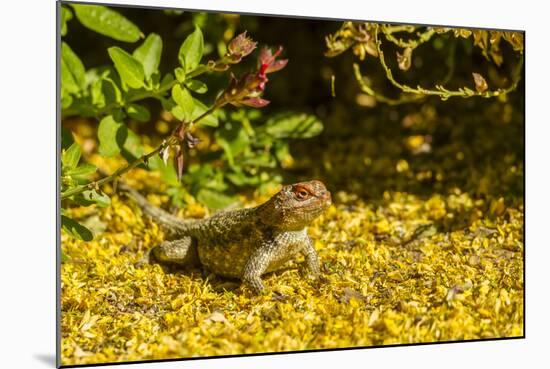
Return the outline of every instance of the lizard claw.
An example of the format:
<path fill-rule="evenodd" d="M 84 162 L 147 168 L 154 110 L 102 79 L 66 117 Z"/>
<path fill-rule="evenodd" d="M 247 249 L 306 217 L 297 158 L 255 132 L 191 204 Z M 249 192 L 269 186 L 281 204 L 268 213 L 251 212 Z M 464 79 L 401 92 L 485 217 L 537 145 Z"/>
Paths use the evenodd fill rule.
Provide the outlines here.
<path fill-rule="evenodd" d="M 318 275 L 316 280 L 318 280 L 316 281 L 323 284 L 327 284 L 329 283 L 329 279 L 322 275 Z"/>
<path fill-rule="evenodd" d="M 329 282 L 329 280 L 325 277 L 324 276 L 319 274 L 319 275 L 314 276 L 310 277 L 310 279 L 311 285 L 312 285 L 316 288 L 320 288 L 322 285 L 330 283 Z"/>
<path fill-rule="evenodd" d="M 137 267 L 141 267 L 146 264 L 150 264 L 152 263 L 151 250 L 147 251 L 144 256 L 135 263 L 136 268 Z"/>

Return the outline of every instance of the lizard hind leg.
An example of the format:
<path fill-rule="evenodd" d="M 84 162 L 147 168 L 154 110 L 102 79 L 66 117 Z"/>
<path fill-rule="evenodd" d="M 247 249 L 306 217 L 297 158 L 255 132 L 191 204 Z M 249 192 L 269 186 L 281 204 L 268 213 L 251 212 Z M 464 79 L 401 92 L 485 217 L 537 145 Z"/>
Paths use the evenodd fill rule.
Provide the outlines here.
<path fill-rule="evenodd" d="M 150 261 L 156 261 L 160 263 L 166 263 L 177 264 L 181 266 L 192 266 L 198 264 L 198 258 L 195 241 L 189 236 L 185 236 L 185 237 L 175 240 L 163 242 L 159 245 L 150 250 Z"/>

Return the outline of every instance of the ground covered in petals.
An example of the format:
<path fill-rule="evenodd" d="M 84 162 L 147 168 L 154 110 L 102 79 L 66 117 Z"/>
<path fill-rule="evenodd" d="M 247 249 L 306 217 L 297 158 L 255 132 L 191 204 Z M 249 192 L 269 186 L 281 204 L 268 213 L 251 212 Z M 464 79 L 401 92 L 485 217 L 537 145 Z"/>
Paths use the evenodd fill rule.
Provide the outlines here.
<path fill-rule="evenodd" d="M 264 280 L 270 292 L 262 296 L 253 296 L 237 282 L 220 278 L 199 269 L 184 270 L 137 263 L 146 251 L 163 240 L 162 229 L 141 214 L 138 208 L 125 197 L 113 195 L 111 206 L 103 209 L 92 207 L 72 208 L 71 214 L 97 233 L 93 241 L 83 242 L 62 235 L 62 248 L 65 258 L 61 270 L 62 292 L 61 296 L 62 364 L 77 364 L 315 349 L 523 336 L 523 202 L 521 198 L 475 195 L 453 187 L 427 195 L 386 190 L 371 201 L 349 189 L 357 179 L 348 181 L 347 189 L 340 190 L 336 187 L 343 175 L 329 164 L 315 174 L 325 179 L 333 193 L 334 205 L 308 229 L 319 255 L 325 282 L 315 286 L 305 278 L 300 257 L 285 270 L 267 275 Z M 154 173 L 136 169 L 126 180 L 146 194 L 151 202 L 167 207 L 169 199 L 163 192 L 159 177 Z M 418 182 L 414 166 L 396 159 L 391 166 L 395 176 L 407 176 Z M 209 214 L 208 209 L 196 203 L 179 210 L 179 216 L 200 218 Z M 507 166 L 499 172 L 497 167 L 491 168 L 489 182 L 504 185 L 511 169 Z M 243 206 L 251 206 L 265 200 L 265 196 L 242 196 Z M 521 180 L 522 168 L 516 168 L 510 184 Z M 354 160 L 351 155 L 334 155 L 331 160 Z M 369 162 L 356 171 L 369 171 L 372 166 Z M 287 295 L 286 300 L 275 298 L 272 292 Z M 346 171 L 350 166 L 334 165 Z"/>

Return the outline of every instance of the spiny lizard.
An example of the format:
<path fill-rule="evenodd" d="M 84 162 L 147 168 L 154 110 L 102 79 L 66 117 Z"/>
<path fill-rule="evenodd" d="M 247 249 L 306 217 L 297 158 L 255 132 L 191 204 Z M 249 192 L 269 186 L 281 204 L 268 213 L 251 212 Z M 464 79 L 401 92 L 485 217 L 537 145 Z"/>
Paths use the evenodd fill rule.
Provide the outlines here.
<path fill-rule="evenodd" d="M 214 273 L 221 276 L 240 279 L 256 294 L 265 289 L 261 277 L 265 273 L 276 270 L 300 252 L 304 254 L 308 271 L 315 279 L 320 277 L 318 256 L 307 233 L 307 226 L 331 205 L 331 195 L 322 182 L 315 180 L 285 186 L 268 201 L 256 207 L 236 210 L 222 211 L 208 218 L 199 220 L 184 220 L 150 204 L 140 193 L 123 183 L 119 184 L 119 188 L 126 191 L 151 218 L 167 231 L 171 239 L 153 248 L 150 255 L 160 263 L 174 263 L 184 266 L 199 264 Z"/>

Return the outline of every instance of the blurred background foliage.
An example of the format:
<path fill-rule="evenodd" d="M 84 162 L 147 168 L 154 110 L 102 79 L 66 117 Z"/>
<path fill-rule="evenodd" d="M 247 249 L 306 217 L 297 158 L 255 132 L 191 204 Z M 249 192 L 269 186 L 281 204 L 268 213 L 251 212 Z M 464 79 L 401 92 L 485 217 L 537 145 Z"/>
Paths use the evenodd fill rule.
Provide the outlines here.
<path fill-rule="evenodd" d="M 163 47 L 159 69 L 163 74 L 177 67 L 179 46 L 197 25 L 203 30 L 205 61 L 223 56 L 231 39 L 245 30 L 258 44 L 284 45 L 284 58 L 290 59 L 287 67 L 272 77 L 264 96 L 272 102 L 263 109 L 225 108 L 218 113 L 219 127 L 200 126 L 194 134 L 201 140 L 197 146 L 189 150 L 181 186 L 170 168 L 162 172 L 175 206 L 195 199 L 212 208 L 222 208 L 236 204 L 235 194 L 255 190 L 268 194 L 278 183 L 315 178 L 323 180 L 332 191 L 347 191 L 375 203 L 387 191 L 403 191 L 425 196 L 440 193 L 467 192 L 475 198 L 500 199 L 513 206 L 523 203 L 524 136 L 523 33 L 412 26 L 225 14 L 194 13 L 185 11 L 127 8 L 112 8 L 137 25 L 145 36 L 153 32 L 161 36 Z M 99 35 L 73 19 L 65 26 L 70 30 L 63 37 L 88 68 L 111 64 L 107 48 L 117 45 L 131 53 L 127 43 Z M 147 99 L 142 102 L 151 114 L 147 122 L 129 118 L 126 125 L 151 147 L 156 147 L 177 122 L 156 100 Z M 97 148 L 96 121 L 65 113 L 62 127 L 80 136 L 82 151 L 91 155 Z M 227 77 L 206 73 L 202 80 L 209 86 L 202 102 L 215 100 L 216 94 L 227 86 Z M 255 57 L 231 68 L 238 76 L 255 64 Z M 469 98 L 426 95 L 427 90 L 439 92 L 457 91 Z M 380 49 L 385 56 L 386 65 L 380 62 Z M 510 94 L 502 92 L 512 85 Z M 405 87 L 396 86 L 392 79 Z"/>

